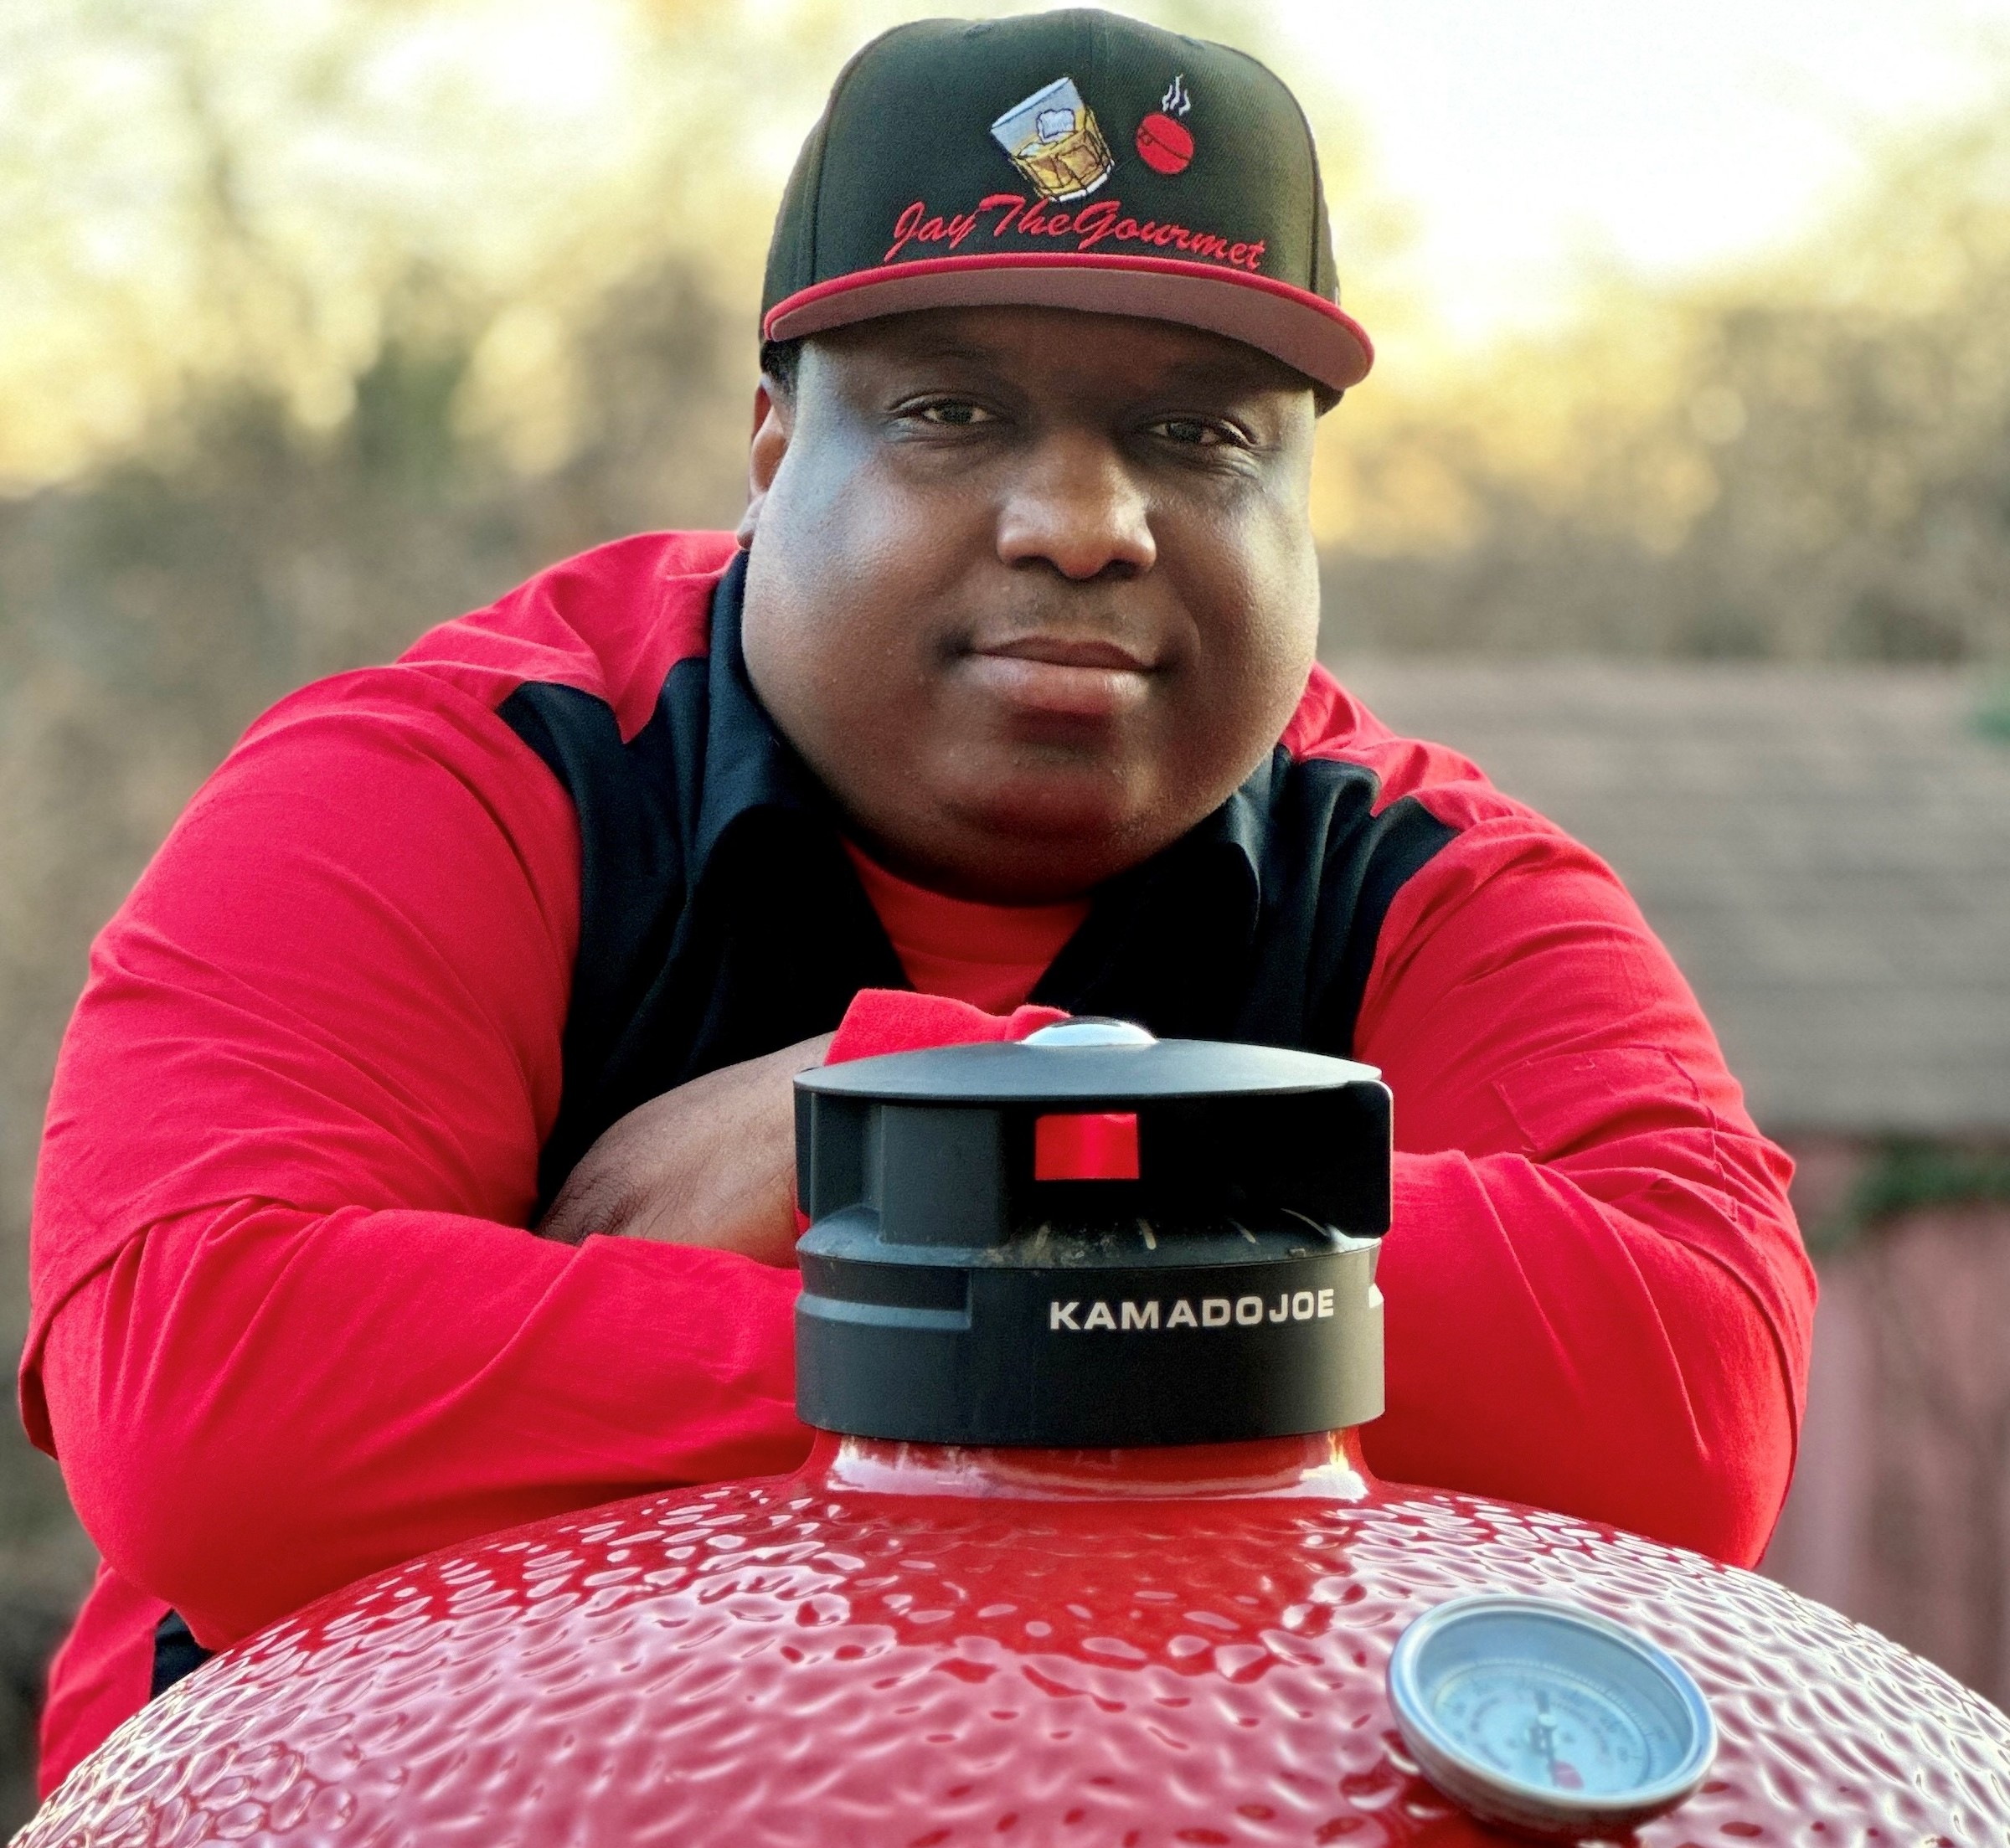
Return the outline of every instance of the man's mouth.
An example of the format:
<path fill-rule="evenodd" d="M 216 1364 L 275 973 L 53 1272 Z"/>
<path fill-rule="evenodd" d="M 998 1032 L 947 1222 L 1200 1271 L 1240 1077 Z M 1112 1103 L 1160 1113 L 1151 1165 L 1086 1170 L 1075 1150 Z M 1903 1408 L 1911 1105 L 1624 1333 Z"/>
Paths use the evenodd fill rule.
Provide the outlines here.
<path fill-rule="evenodd" d="M 1150 672 L 1151 661 L 1141 652 L 1107 640 L 1064 637 L 1036 635 L 997 644 L 981 645 L 973 651 L 987 656 L 1045 663 L 1062 667 L 1138 672 Z"/>
<path fill-rule="evenodd" d="M 1036 635 L 974 646 L 965 656 L 966 671 L 982 689 L 1003 703 L 1027 713 L 1090 720 L 1115 718 L 1143 703 L 1157 664 L 1141 651 L 1109 640 Z"/>

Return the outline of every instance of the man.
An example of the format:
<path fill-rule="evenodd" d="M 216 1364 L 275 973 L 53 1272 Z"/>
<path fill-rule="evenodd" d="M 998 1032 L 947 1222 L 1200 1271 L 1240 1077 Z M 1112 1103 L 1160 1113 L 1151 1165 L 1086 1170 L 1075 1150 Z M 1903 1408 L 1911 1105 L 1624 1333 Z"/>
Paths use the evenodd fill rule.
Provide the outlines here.
<path fill-rule="evenodd" d="M 1380 1064 L 1398 1099 L 1395 1222 L 1385 1248 L 1389 1410 L 1366 1439 L 1384 1474 L 1551 1505 L 1749 1562 L 1763 1548 L 1790 1473 L 1813 1297 L 1775 1150 L 1757 1135 L 1688 991 L 1608 871 L 1448 751 L 1394 738 L 1313 663 L 1318 587 L 1306 505 L 1314 419 L 1368 369 L 1366 337 L 1340 311 L 1312 145 L 1287 91 L 1240 54 L 1092 12 L 899 28 L 848 66 L 788 187 L 770 260 L 748 511 L 737 535 L 652 534 L 589 553 L 420 641 L 400 662 L 305 689 L 260 719 L 202 792 L 100 941 L 57 1077 L 39 1186 L 24 1416 L 57 1455 L 106 1564 L 53 1676 L 44 1773 L 50 1780 L 190 1661 L 363 1572 L 481 1531 L 668 1484 L 787 1469 L 807 1443 L 791 1413 L 791 1074 L 825 1054 L 1022 1031 L 1051 1008 L 1136 1017 L 1158 1032 L 1308 1046 Z"/>

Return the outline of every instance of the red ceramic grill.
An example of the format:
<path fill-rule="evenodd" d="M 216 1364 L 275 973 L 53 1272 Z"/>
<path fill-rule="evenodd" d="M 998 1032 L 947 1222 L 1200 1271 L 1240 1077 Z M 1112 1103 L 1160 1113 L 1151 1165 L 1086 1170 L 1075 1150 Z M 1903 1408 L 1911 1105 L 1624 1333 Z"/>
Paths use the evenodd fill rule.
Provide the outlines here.
<path fill-rule="evenodd" d="M 1982 1701 L 1883 1639 L 1753 1574 L 1555 1514 L 1372 1480 L 1353 1432 L 1381 1408 L 1380 1316 L 1373 1265 L 1389 1210 L 1389 1096 L 1367 1068 L 1281 1050 L 1154 1041 L 1135 1028 L 1075 1022 L 1026 1042 L 862 1060 L 799 1080 L 799 1188 L 814 1223 L 802 1241 L 799 1406 L 824 1434 L 796 1475 L 645 1497 L 492 1537 L 370 1578 L 270 1628 L 169 1690 L 78 1769 L 19 1839 L 24 1848 L 232 1841 L 430 1844 L 936 1845 L 1418 1844 L 1442 1848 L 1505 1840 L 1502 1830 L 1642 1844 L 1984 1845 L 2010 1840 L 2010 1723 Z"/>

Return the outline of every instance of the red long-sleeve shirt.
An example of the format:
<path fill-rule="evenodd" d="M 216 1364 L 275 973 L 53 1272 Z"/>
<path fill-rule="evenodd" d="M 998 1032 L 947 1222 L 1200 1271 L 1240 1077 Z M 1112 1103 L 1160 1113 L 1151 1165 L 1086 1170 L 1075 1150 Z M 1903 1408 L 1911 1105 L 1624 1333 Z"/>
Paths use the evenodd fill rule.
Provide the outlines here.
<path fill-rule="evenodd" d="M 581 829 L 568 793 L 497 709 L 530 679 L 590 692 L 634 734 L 673 666 L 699 649 L 727 542 L 694 534 L 626 542 L 551 572 L 489 611 L 433 633 L 399 665 L 344 676 L 291 696 L 260 721 L 201 792 L 100 941 L 59 1063 L 38 1182 L 23 1412 L 34 1441 L 54 1452 L 106 1565 L 52 1677 L 43 1775 L 49 1784 L 146 1697 L 153 1624 L 172 1607 L 205 1646 L 220 1646 L 363 1573 L 482 1531 L 665 1485 L 786 1470 L 807 1442 L 791 1411 L 792 1274 L 707 1250 L 595 1237 L 573 1250 L 530 1234 L 540 1154 L 558 1118 L 580 926 Z M 1319 671 L 1282 743 L 1287 754 L 1371 769 L 1384 804 L 1414 799 L 1450 837 L 1394 894 L 1376 935 L 1351 1050 L 1382 1068 L 1397 1099 L 1394 1221 L 1384 1254 L 1389 1409 L 1365 1437 L 1382 1474 L 1558 1507 L 1749 1563 L 1760 1553 L 1786 1491 L 1804 1380 L 1814 1286 L 1785 1200 L 1786 1160 L 1754 1130 L 1693 997 L 1603 864 L 1442 749 L 1396 739 Z"/>

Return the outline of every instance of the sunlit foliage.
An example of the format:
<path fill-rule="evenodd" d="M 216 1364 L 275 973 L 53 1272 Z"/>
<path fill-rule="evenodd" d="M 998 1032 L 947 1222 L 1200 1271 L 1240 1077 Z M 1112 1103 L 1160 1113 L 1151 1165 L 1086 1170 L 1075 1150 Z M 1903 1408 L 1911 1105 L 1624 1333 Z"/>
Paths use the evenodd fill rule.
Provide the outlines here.
<path fill-rule="evenodd" d="M 1331 545 L 1337 633 L 1380 646 L 1949 660 L 2010 656 L 2010 110 L 2006 94 L 1972 119 L 1914 133 L 1876 150 L 1872 183 L 1848 209 L 1772 260 L 1685 288 L 1659 291 L 1613 276 L 1587 290 L 1579 315 L 1550 335 L 1510 342 L 1416 377 L 1383 375 L 1330 422 L 1319 513 Z"/>

